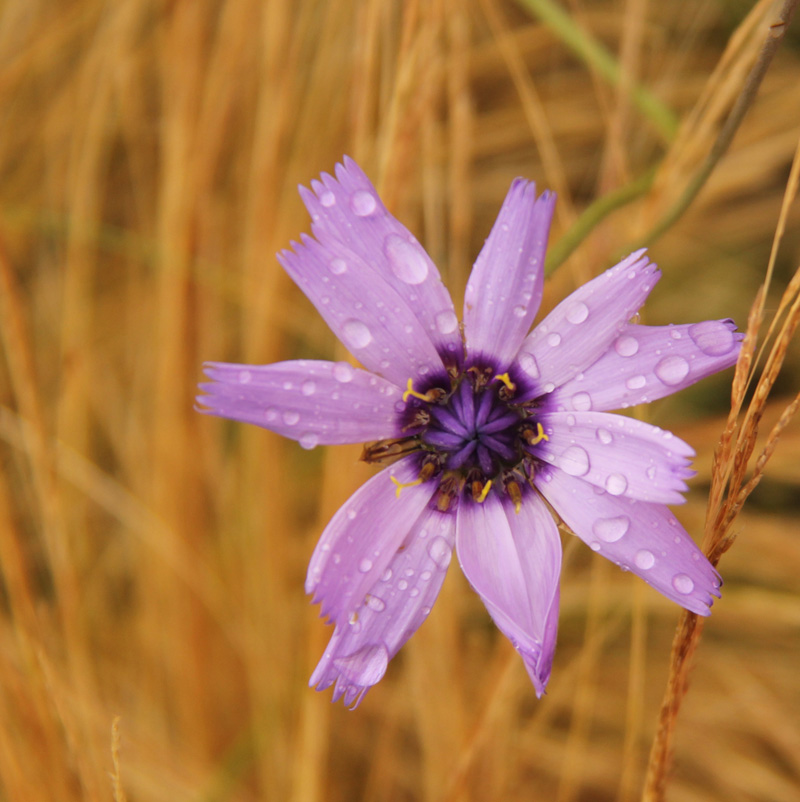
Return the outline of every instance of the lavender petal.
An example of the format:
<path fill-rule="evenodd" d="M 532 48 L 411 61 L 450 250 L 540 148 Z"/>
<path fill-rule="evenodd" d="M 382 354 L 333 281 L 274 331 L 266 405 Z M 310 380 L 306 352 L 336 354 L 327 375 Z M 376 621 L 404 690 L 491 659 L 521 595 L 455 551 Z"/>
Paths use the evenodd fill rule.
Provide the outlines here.
<path fill-rule="evenodd" d="M 630 324 L 624 327 L 606 352 L 581 374 L 555 390 L 548 400 L 558 409 L 607 410 L 623 408 L 656 400 L 685 388 L 706 377 L 735 364 L 739 353 L 743 336 L 731 320 L 716 320 L 693 324 L 656 327 Z"/>
<path fill-rule="evenodd" d="M 333 702 L 344 696 L 344 704 L 357 706 L 367 689 L 381 680 L 389 662 L 426 619 L 437 597 L 451 559 L 455 535 L 455 516 L 426 508 L 412 525 L 401 550 L 397 551 L 381 576 L 370 589 L 364 603 L 352 613 L 348 622 L 337 625 L 327 648 L 308 684 L 321 691 L 335 684 Z"/>
<path fill-rule="evenodd" d="M 329 238 L 322 245 L 304 234 L 302 244 L 292 243 L 293 251 L 285 250 L 278 254 L 278 261 L 314 305 L 336 335 L 354 356 L 368 369 L 401 386 L 410 378 L 415 380 L 444 371 L 443 364 L 427 332 L 422 329 L 411 307 L 369 264 L 336 240 Z"/>
<path fill-rule="evenodd" d="M 409 531 L 409 522 L 417 519 L 433 494 L 436 486 L 430 482 L 420 486 L 407 487 L 398 492 L 392 477 L 401 484 L 413 483 L 417 478 L 419 461 L 414 455 L 401 459 L 363 484 L 336 513 L 323 531 L 309 565 L 305 589 L 308 594 L 313 594 L 313 602 L 321 604 L 321 615 L 330 618 L 338 625 L 346 624 L 352 614 L 364 604 L 370 589 L 384 573 Z"/>
<path fill-rule="evenodd" d="M 312 181 L 312 191 L 301 186 L 300 194 L 312 218 L 312 233 L 326 247 L 334 240 L 375 271 L 400 295 L 416 317 L 419 329 L 425 333 L 448 364 L 460 365 L 463 351 L 458 322 L 451 298 L 434 263 L 412 234 L 388 212 L 368 178 L 352 159 L 345 157 L 342 164 L 336 166 L 336 178 L 324 173 L 319 181 Z"/>
<path fill-rule="evenodd" d="M 544 693 L 550 674 L 556 639 L 559 602 L 559 579 L 561 563 L 561 544 L 557 529 L 549 512 L 541 500 L 531 492 L 524 498 L 518 515 L 512 504 L 491 493 L 481 505 L 468 501 L 458 506 L 456 532 L 457 555 L 465 575 L 474 589 L 478 592 L 497 626 L 509 639 L 523 659 L 538 696 Z"/>
<path fill-rule="evenodd" d="M 206 408 L 199 411 L 209 414 L 255 424 L 297 441 L 307 449 L 318 445 L 356 443 L 400 436 L 402 432 L 396 407 L 403 397 L 400 389 L 383 378 L 344 363 L 309 360 L 298 360 L 259 366 L 208 362 L 203 370 L 214 382 L 201 384 L 199 389 L 206 394 L 196 400 Z"/>
<path fill-rule="evenodd" d="M 630 417 L 598 412 L 555 412 L 538 415 L 538 419 L 549 439 L 541 441 L 532 449 L 540 459 L 613 495 L 651 502 L 676 504 L 685 502 L 682 493 L 688 489 L 685 480 L 695 474 L 688 466 L 695 452 L 690 446 L 669 432 Z"/>
<path fill-rule="evenodd" d="M 589 491 L 583 481 L 554 470 L 541 473 L 535 480 L 537 487 L 574 533 L 596 551 L 625 569 L 634 572 L 665 596 L 683 607 L 700 615 L 709 615 L 713 597 L 720 597 L 720 576 L 667 507 Z"/>
<path fill-rule="evenodd" d="M 535 184 L 518 178 L 513 182 L 493 227 L 477 259 L 466 288 L 464 311 L 464 331 L 470 358 L 480 360 L 481 355 L 491 358 L 494 364 L 510 364 L 532 323 L 540 304 L 543 290 L 544 258 L 555 201 L 554 193 L 544 192 L 537 200 Z"/>
<path fill-rule="evenodd" d="M 516 357 L 515 365 L 530 381 L 529 387 L 519 395 L 520 400 L 527 400 L 551 392 L 583 371 L 606 352 L 617 335 L 641 306 L 660 277 L 657 267 L 644 256 L 644 250 L 640 250 L 579 288 L 554 308 L 523 342 Z"/>

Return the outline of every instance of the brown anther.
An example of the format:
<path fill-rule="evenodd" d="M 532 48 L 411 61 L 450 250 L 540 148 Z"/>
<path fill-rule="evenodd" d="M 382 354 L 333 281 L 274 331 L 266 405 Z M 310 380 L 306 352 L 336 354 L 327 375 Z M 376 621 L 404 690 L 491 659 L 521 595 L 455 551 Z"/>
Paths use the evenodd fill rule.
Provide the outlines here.
<path fill-rule="evenodd" d="M 404 455 L 419 450 L 421 446 L 419 440 L 415 435 L 403 438 L 399 438 L 391 440 L 382 440 L 364 445 L 360 459 L 365 462 L 370 463 L 380 462 L 387 459 Z"/>
<path fill-rule="evenodd" d="M 438 387 L 434 387 L 429 390 L 425 393 L 427 400 L 431 403 L 437 403 L 443 400 L 449 394 L 443 389 Z"/>
<path fill-rule="evenodd" d="M 436 504 L 440 512 L 447 512 L 451 505 L 453 500 L 460 493 L 464 486 L 465 480 L 457 475 L 449 472 L 440 482 Z"/>
<path fill-rule="evenodd" d="M 491 367 L 481 368 L 477 366 L 472 366 L 467 371 L 471 376 L 473 387 L 475 392 L 481 391 L 488 383 L 494 371 Z"/>
<path fill-rule="evenodd" d="M 535 490 L 534 480 L 533 482 L 536 472 L 536 466 L 534 461 L 526 456 L 523 462 L 522 467 L 524 471 L 526 480 L 531 488 Z"/>
<path fill-rule="evenodd" d="M 517 481 L 513 479 L 505 483 L 505 487 L 514 505 L 516 514 L 520 513 L 522 499 L 522 495 L 520 486 Z"/>
<path fill-rule="evenodd" d="M 480 480 L 476 480 L 471 483 L 471 492 L 473 500 L 477 502 L 480 497 L 482 493 L 484 488 L 484 484 Z"/>
<path fill-rule="evenodd" d="M 432 458 L 427 461 L 425 461 L 420 471 L 419 478 L 422 482 L 428 481 L 436 472 L 438 466 L 435 459 Z"/>
<path fill-rule="evenodd" d="M 429 425 L 431 418 L 430 414 L 427 409 L 421 408 L 416 410 L 410 423 L 402 428 L 403 431 L 407 431 L 413 429 L 425 427 Z"/>

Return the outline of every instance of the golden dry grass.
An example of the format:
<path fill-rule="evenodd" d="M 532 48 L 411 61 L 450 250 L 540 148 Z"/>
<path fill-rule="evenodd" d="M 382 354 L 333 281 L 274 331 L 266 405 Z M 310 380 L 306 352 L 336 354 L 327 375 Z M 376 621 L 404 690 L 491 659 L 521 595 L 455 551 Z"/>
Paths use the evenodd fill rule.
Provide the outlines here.
<path fill-rule="evenodd" d="M 800 236 L 790 170 L 800 138 L 799 38 L 790 29 L 737 136 L 690 208 L 651 248 L 665 274 L 646 311 L 648 323 L 682 322 L 732 316 L 744 329 L 782 224 L 754 353 L 755 378 L 740 368 L 739 417 L 728 419 L 732 371 L 641 412 L 696 446 L 698 476 L 679 518 L 717 557 L 737 537 L 719 563 L 726 587 L 700 637 L 677 607 L 567 538 L 559 645 L 548 696 L 537 702 L 522 667 L 454 566 L 433 615 L 354 714 L 305 687 L 329 634 L 302 593 L 305 565 L 325 520 L 369 473 L 353 447 L 306 452 L 262 430 L 198 416 L 191 406 L 203 359 L 259 362 L 342 353 L 323 323 L 282 273 L 272 254 L 310 226 L 295 189 L 349 152 L 374 179 L 389 206 L 426 244 L 457 298 L 512 177 L 522 174 L 560 192 L 554 244 L 593 202 L 648 176 L 635 200 L 593 228 L 547 285 L 546 306 L 652 235 L 702 166 L 761 48 L 779 4 L 629 0 L 564 3 L 570 15 L 561 33 L 531 13 L 532 2 L 376 0 L 355 3 L 160 0 L 6 0 L 0 6 L 0 592 L 0 799 L 327 802 L 641 799 L 664 691 L 671 737 L 650 770 L 646 799 L 792 801 L 800 797 L 800 540 L 800 425 L 786 411 L 799 393 L 800 354 L 795 340 Z M 577 30 L 604 44 L 618 78 L 569 43 Z M 677 655 L 693 653 L 689 692 L 678 709 L 685 677 L 669 655 L 678 620 Z M 771 457 L 759 486 L 733 519 L 738 493 L 761 471 L 764 448 Z M 774 333 L 766 335 L 787 291 Z"/>

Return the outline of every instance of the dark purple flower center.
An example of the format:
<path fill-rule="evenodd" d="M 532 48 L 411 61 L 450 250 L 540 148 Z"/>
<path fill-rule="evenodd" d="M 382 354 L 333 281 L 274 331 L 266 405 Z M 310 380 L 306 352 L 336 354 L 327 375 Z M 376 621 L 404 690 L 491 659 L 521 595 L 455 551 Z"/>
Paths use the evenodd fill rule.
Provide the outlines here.
<path fill-rule="evenodd" d="M 492 486 L 509 494 L 516 505 L 520 501 L 523 487 L 532 481 L 536 461 L 529 448 L 547 437 L 532 415 L 535 405 L 514 403 L 516 385 L 508 373 L 498 375 L 493 368 L 472 367 L 449 380 L 439 381 L 426 388 L 414 389 L 410 381 L 404 397 L 403 428 L 409 435 L 394 441 L 380 441 L 366 447 L 363 458 L 371 462 L 418 451 L 422 459 L 418 484 L 435 478 L 440 485 L 435 499 L 438 507 L 446 511 L 463 492 L 477 501 L 483 501 Z"/>
<path fill-rule="evenodd" d="M 464 378 L 445 404 L 433 404 L 429 405 L 430 422 L 421 434 L 421 441 L 444 457 L 444 468 L 451 470 L 479 471 L 483 479 L 487 480 L 495 476 L 503 466 L 512 465 L 521 460 L 519 427 L 524 418 L 500 398 L 500 390 L 505 386 L 496 381 L 477 391 L 469 379 Z"/>

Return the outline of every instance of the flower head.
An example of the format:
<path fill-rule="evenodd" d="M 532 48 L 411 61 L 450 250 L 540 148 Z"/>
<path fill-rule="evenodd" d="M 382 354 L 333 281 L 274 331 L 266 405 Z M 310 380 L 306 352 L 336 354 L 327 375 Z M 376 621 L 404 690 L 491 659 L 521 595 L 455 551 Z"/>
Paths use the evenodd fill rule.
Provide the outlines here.
<path fill-rule="evenodd" d="M 683 502 L 692 449 L 668 431 L 609 411 L 659 399 L 736 362 L 741 338 L 730 320 L 656 327 L 630 323 L 660 276 L 641 250 L 572 293 L 529 332 L 542 297 L 544 257 L 555 197 L 520 178 L 514 181 L 468 281 L 462 326 L 434 263 L 410 232 L 388 213 L 362 169 L 348 159 L 300 193 L 313 220 L 312 233 L 277 258 L 364 369 L 341 363 L 300 360 L 261 366 L 208 363 L 200 401 L 208 413 L 259 425 L 311 447 L 363 441 L 366 462 L 391 463 L 354 493 L 325 528 L 310 563 L 305 588 L 336 628 L 310 683 L 320 689 L 334 686 L 334 698 L 353 706 L 384 676 L 388 662 L 430 614 L 455 548 L 463 571 L 496 623 L 522 657 L 538 696 L 544 692 L 550 673 L 557 631 L 561 542 L 547 502 L 574 533 L 598 553 L 637 575 L 684 608 L 706 616 L 721 584 L 719 576 L 665 505 Z"/>

